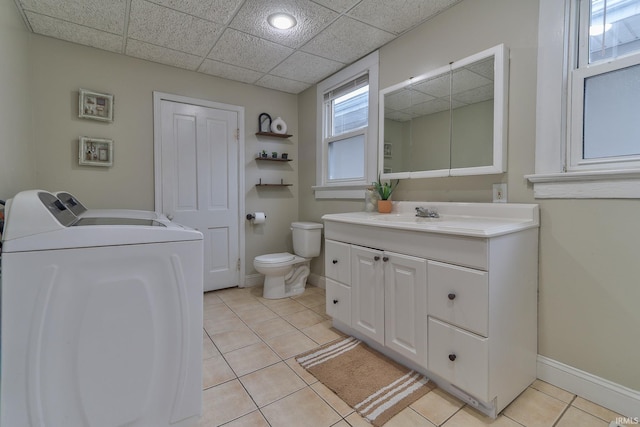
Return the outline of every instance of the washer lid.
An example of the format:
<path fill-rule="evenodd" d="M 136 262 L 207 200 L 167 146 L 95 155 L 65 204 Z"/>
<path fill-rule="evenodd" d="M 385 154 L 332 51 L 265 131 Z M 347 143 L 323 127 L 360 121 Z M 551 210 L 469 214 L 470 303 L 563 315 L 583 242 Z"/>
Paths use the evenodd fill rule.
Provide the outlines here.
<path fill-rule="evenodd" d="M 311 222 L 293 222 L 291 225 L 292 228 L 309 229 L 321 229 L 323 228 L 323 224 L 319 223 Z"/>
<path fill-rule="evenodd" d="M 287 253 L 276 253 L 272 254 L 267 254 L 259 256 L 255 258 L 256 261 L 267 264 L 271 264 L 282 263 L 291 261 L 295 258 L 293 254 Z"/>

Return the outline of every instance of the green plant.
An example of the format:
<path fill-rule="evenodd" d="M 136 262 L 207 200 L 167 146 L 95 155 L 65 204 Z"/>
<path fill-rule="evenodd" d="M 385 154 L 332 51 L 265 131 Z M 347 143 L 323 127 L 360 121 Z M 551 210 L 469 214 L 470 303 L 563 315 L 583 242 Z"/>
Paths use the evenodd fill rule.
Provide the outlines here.
<path fill-rule="evenodd" d="M 395 184 L 392 182 L 386 182 L 382 183 L 380 177 L 379 173 L 378 180 L 373 182 L 373 184 L 381 199 L 382 200 L 388 200 L 393 192 L 397 186 L 400 180 L 396 180 Z"/>

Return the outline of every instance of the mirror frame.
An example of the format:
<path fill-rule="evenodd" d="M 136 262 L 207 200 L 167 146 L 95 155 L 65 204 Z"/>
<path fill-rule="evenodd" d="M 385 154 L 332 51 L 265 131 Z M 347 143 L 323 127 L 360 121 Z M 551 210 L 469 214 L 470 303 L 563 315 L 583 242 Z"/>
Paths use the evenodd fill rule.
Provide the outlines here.
<path fill-rule="evenodd" d="M 409 179 L 435 177 L 480 175 L 487 174 L 498 174 L 506 172 L 507 168 L 508 105 L 509 66 L 508 57 L 508 50 L 503 43 L 470 56 L 436 69 L 380 90 L 379 103 L 378 169 L 382 179 Z M 485 166 L 441 169 L 426 171 L 414 171 L 391 173 L 384 173 L 384 116 L 385 94 L 413 85 L 421 81 L 447 73 L 452 74 L 455 70 L 492 56 L 494 60 L 494 96 L 493 119 L 493 164 Z M 448 141 L 451 145 L 451 134 Z"/>

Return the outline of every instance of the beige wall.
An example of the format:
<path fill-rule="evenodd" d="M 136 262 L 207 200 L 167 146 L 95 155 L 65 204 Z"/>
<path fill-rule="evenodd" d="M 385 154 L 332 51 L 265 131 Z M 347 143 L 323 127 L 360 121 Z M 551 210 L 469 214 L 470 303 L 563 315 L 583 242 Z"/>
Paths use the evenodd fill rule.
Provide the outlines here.
<path fill-rule="evenodd" d="M 31 126 L 31 118 L 30 73 L 28 49 L 30 36 L 12 0 L 0 0 L 0 199 L 4 200 L 11 197 L 19 191 L 31 188 L 35 181 L 35 164 L 33 156 Z"/>
<path fill-rule="evenodd" d="M 252 258 L 259 254 L 291 249 L 289 223 L 298 219 L 297 187 L 297 134 L 298 112 L 296 96 L 175 68 L 52 39 L 34 35 L 30 49 L 31 54 L 35 153 L 37 175 L 36 186 L 48 190 L 68 190 L 90 207 L 99 208 L 113 207 L 154 210 L 153 125 L 153 90 L 245 107 L 245 188 L 240 190 L 245 199 L 247 212 L 266 211 L 268 220 L 266 225 L 253 227 L 243 220 L 246 233 L 246 273 L 253 273 Z M 108 123 L 78 118 L 77 104 L 79 87 L 114 94 L 114 123 Z M 78 140 L 80 136 L 107 138 L 114 140 L 114 165 L 110 168 L 79 166 L 77 160 Z M 257 119 L 261 111 L 284 118 L 294 136 L 288 140 L 256 138 Z M 294 160 L 286 164 L 259 164 L 255 161 L 256 153 L 262 149 L 281 152 L 286 150 Z M 260 177 L 294 183 L 293 187 L 257 191 L 255 185 Z"/>
<path fill-rule="evenodd" d="M 541 212 L 539 288 L 539 354 L 636 390 L 640 390 L 640 370 L 637 365 L 640 343 L 637 330 L 640 323 L 640 264 L 637 259 L 640 252 L 639 201 L 587 200 L 534 200 L 532 188 L 522 176 L 534 172 L 537 35 L 538 2 L 530 0 L 496 0 L 489 2 L 466 0 L 380 49 L 380 89 L 504 42 L 510 50 L 509 124 L 508 173 L 503 175 L 441 178 L 402 181 L 394 200 L 491 201 L 491 184 L 497 182 L 507 182 L 509 202 L 539 203 Z M 315 182 L 315 87 L 300 95 L 300 126 L 304 164 L 300 169 L 300 215 L 318 219 L 325 213 L 363 209 L 363 201 L 315 201 L 309 187 Z M 319 261 L 313 265 L 315 273 L 323 274 L 323 265 Z"/>

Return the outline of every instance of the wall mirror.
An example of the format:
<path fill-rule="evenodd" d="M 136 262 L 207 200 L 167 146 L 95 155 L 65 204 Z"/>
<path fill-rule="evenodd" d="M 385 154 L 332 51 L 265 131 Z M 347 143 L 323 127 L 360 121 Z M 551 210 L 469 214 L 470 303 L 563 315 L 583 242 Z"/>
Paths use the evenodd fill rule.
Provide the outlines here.
<path fill-rule="evenodd" d="M 384 89 L 380 91 L 380 115 L 385 120 L 380 120 L 379 145 L 379 167 L 384 179 L 437 177 L 502 173 L 506 171 L 507 101 L 508 79 L 508 55 L 504 45 L 500 45 Z"/>

